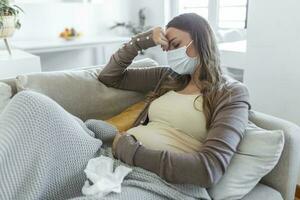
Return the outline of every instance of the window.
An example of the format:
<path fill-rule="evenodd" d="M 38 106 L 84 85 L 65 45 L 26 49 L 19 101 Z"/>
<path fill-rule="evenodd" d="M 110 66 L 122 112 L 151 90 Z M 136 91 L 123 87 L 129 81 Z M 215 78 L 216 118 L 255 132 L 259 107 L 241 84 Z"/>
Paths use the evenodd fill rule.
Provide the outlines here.
<path fill-rule="evenodd" d="M 200 15 L 209 21 L 212 26 L 216 29 L 233 29 L 231 28 L 245 29 L 247 26 L 247 18 L 248 0 L 177 0 L 178 5 L 176 6 L 177 10 L 177 14 L 185 13 L 190 12 L 194 12 Z"/>
<path fill-rule="evenodd" d="M 247 20 L 247 0 L 219 0 L 219 15 L 218 24 L 219 28 L 246 28 Z"/>
<path fill-rule="evenodd" d="M 208 19 L 208 7 L 209 3 L 208 0 L 179 0 L 179 4 L 178 9 L 179 7 L 179 13 L 188 13 L 193 12 L 198 14 L 206 19 Z"/>

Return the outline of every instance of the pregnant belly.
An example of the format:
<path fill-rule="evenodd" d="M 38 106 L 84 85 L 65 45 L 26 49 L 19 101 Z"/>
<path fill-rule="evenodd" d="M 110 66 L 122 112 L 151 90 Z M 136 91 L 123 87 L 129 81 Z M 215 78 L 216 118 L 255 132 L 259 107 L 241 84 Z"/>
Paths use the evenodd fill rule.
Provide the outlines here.
<path fill-rule="evenodd" d="M 171 127 L 153 123 L 148 123 L 146 127 L 141 125 L 130 129 L 126 132 L 135 136 L 144 146 L 150 149 L 157 150 L 166 150 L 174 152 L 195 152 L 199 150 L 202 144 L 201 142 L 190 136 L 178 130 Z"/>

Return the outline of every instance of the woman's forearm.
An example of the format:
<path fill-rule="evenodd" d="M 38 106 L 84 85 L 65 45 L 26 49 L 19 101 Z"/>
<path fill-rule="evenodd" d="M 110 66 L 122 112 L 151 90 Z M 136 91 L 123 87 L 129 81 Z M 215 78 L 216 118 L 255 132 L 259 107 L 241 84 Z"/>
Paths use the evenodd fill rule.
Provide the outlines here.
<path fill-rule="evenodd" d="M 171 183 L 192 184 L 196 184 L 202 187 L 210 187 L 214 183 L 215 177 L 218 177 L 222 175 L 222 170 L 219 164 L 213 167 L 215 171 L 212 177 L 207 170 L 209 163 L 199 154 L 175 153 L 167 151 L 163 151 L 155 150 L 148 149 L 143 146 L 130 135 L 126 135 L 121 137 L 116 150 L 116 156 L 124 162 L 130 165 L 137 166 L 152 172 Z M 213 162 L 217 163 L 217 160 L 213 160 L 214 158 L 212 157 Z"/>
<path fill-rule="evenodd" d="M 140 69 L 132 68 L 126 68 L 131 64 L 133 60 L 138 54 L 139 51 L 155 46 L 155 42 L 154 42 L 152 37 L 153 31 L 149 29 L 149 31 L 139 34 L 133 37 L 132 40 L 125 44 L 116 52 L 112 55 L 108 63 L 100 73 L 98 77 L 100 81 L 108 86 L 122 89 L 133 90 L 143 92 L 147 92 L 153 89 L 161 77 L 163 73 L 167 69 L 164 67 L 154 67 L 144 66 L 148 68 L 138 68 Z"/>

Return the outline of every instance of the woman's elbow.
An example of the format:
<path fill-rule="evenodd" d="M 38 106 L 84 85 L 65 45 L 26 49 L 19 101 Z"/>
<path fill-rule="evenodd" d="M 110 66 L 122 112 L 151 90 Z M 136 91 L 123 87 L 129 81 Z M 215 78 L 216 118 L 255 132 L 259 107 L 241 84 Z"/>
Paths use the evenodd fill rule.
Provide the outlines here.
<path fill-rule="evenodd" d="M 107 84 L 108 80 L 107 82 L 107 77 L 101 73 L 99 73 L 98 76 L 98 80 L 103 83 L 106 84 Z"/>
<path fill-rule="evenodd" d="M 197 178 L 195 177 L 193 178 L 194 180 L 187 181 L 189 182 L 187 183 L 191 184 L 197 185 L 204 188 L 208 188 L 212 187 L 217 184 L 220 179 L 218 178 L 212 177 L 208 177 L 204 178 L 202 175 L 201 177 L 197 177 Z M 195 178 L 196 178 L 197 179 L 194 179 Z M 186 183 L 188 182 L 184 182 Z"/>
<path fill-rule="evenodd" d="M 223 176 L 225 172 L 220 168 L 215 166 L 216 167 L 211 168 L 211 169 L 209 173 L 208 170 L 206 172 L 199 174 L 198 178 L 197 179 L 197 184 L 201 186 L 201 187 L 208 188 L 212 187 L 218 183 Z"/>
<path fill-rule="evenodd" d="M 203 187 L 208 188 L 215 186 L 221 179 L 224 176 L 225 172 L 222 168 L 220 168 L 214 167 L 214 170 L 212 170 L 212 173 L 208 173 L 207 176 L 206 180 Z"/>
<path fill-rule="evenodd" d="M 167 177 L 161 177 L 171 183 L 178 184 L 191 184 L 198 185 L 201 187 L 205 188 L 209 188 L 217 184 L 221 178 L 222 176 L 223 175 L 212 176 L 208 174 L 204 174 L 202 172 L 201 175 L 197 176 L 198 175 L 185 176 L 181 178 Z"/>
<path fill-rule="evenodd" d="M 202 187 L 206 188 L 210 188 L 214 186 L 219 182 L 220 178 L 221 177 L 215 178 L 217 177 L 211 177 L 207 179 L 206 183 L 204 183 Z"/>
<path fill-rule="evenodd" d="M 98 80 L 102 83 L 109 87 L 117 87 L 117 84 L 110 79 L 112 78 L 104 74 L 100 73 L 98 76 Z"/>

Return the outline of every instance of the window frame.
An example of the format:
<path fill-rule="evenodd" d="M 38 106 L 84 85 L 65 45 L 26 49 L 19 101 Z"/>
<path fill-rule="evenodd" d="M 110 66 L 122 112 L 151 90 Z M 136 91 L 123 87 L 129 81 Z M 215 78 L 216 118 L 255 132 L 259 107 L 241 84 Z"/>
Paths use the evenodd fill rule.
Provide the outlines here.
<path fill-rule="evenodd" d="M 208 7 L 208 20 L 210 24 L 215 31 L 222 30 L 239 30 L 242 32 L 246 32 L 248 23 L 248 14 L 249 4 L 249 0 L 247 0 L 246 9 L 245 25 L 244 28 L 223 28 L 219 27 L 219 4 L 220 0 L 209 0 Z M 171 16 L 173 17 L 178 15 L 179 13 L 179 0 L 170 0 L 173 2 L 170 4 L 171 8 Z"/>

